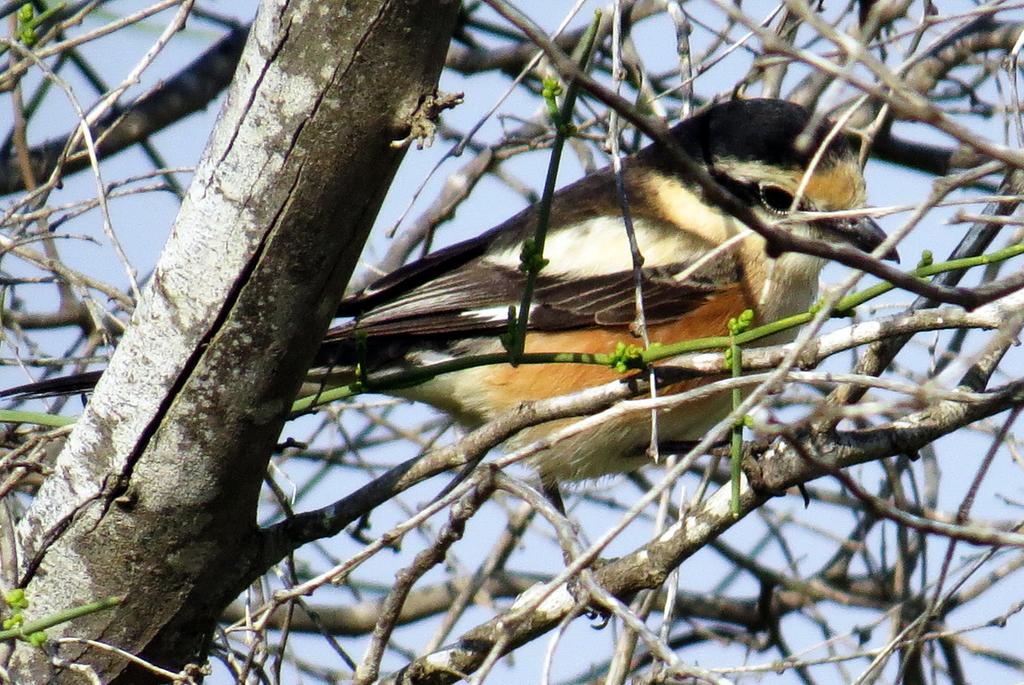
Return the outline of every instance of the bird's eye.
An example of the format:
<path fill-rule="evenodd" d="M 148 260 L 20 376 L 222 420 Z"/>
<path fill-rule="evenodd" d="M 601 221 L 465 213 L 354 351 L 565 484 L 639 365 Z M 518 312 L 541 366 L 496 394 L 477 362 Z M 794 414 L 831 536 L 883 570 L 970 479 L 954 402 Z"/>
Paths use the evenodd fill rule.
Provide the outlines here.
<path fill-rule="evenodd" d="M 790 192 L 779 186 L 766 184 L 759 185 L 760 199 L 765 208 L 774 213 L 781 214 L 787 214 L 792 207 L 793 201 L 793 196 Z"/>

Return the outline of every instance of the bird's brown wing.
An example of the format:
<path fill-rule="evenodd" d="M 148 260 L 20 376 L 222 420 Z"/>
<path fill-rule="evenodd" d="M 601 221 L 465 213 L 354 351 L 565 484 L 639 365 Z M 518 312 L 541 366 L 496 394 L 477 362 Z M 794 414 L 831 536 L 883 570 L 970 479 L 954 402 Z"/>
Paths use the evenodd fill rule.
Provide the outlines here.
<path fill-rule="evenodd" d="M 379 350 L 389 360 L 401 355 L 403 347 L 425 344 L 433 346 L 464 338 L 496 337 L 508 329 L 509 305 L 518 307 L 526 279 L 523 272 L 477 259 L 381 304 L 328 332 L 320 357 L 320 363 L 345 364 L 353 353 L 356 336 L 365 336 L 370 350 Z M 636 291 L 633 271 L 577 277 L 565 274 L 540 275 L 531 302 L 529 331 L 547 332 L 626 327 L 636 316 Z M 735 289 L 740 277 L 732 260 L 726 257 L 694 270 L 692 263 L 671 264 L 643 270 L 641 289 L 646 320 L 653 325 L 674 321 L 699 307 L 721 292 Z"/>

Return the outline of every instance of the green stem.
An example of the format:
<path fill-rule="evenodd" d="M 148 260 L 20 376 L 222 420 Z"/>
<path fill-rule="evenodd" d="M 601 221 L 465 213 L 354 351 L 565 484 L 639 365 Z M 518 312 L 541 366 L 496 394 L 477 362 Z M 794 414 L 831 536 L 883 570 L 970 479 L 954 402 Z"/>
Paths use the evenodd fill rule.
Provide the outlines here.
<path fill-rule="evenodd" d="M 519 364 L 523 355 L 532 299 L 539 273 L 545 263 L 543 254 L 546 237 L 550 222 L 551 207 L 562 153 L 566 141 L 572 133 L 572 117 L 579 89 L 578 83 L 573 79 L 566 89 L 564 101 L 555 123 L 555 135 L 541 199 L 538 205 L 536 230 L 529 249 L 530 255 L 524 261 L 527 276 L 520 303 L 513 336 L 509 342 L 507 360 L 514 366 Z M 581 40 L 579 48 L 579 67 L 585 70 L 593 50 L 601 14 L 599 10 Z"/>
<path fill-rule="evenodd" d="M 337 387 L 296 401 L 292 408 L 293 415 L 301 414 L 323 404 L 349 398 L 365 392 L 385 392 L 414 386 L 443 374 L 483 366 L 509 363 L 509 355 L 504 353 L 471 356 L 376 377 L 363 376 L 360 383 Z M 991 253 L 918 267 L 909 273 L 922 278 L 947 272 L 995 264 L 1024 254 L 1024 241 Z M 734 341 L 726 335 L 660 345 L 641 352 L 642 365 L 686 353 L 728 349 Z M 613 354 L 564 352 L 560 353 L 523 353 L 517 360 L 517 364 L 575 363 L 610 366 L 619 358 Z M 747 345 L 760 339 L 810 322 L 816 313 L 812 310 L 759 326 L 735 335 L 736 345 Z M 31 412 L 0 410 L 0 422 L 39 424 L 58 427 L 71 423 L 75 419 Z M 835 306 L 835 311 L 845 313 L 895 288 L 890 283 L 880 283 L 843 298 Z"/>
<path fill-rule="evenodd" d="M 923 278 L 947 272 L 994 264 L 1024 254 L 1024 242 L 987 254 L 919 267 L 908 272 L 912 275 Z M 726 348 L 731 344 L 728 336 L 717 336 L 694 340 L 662 345 L 644 353 L 644 362 L 653 362 L 685 353 Z M 743 345 L 782 331 L 809 323 L 817 313 L 813 310 L 781 319 L 749 330 L 736 336 L 737 343 Z M 853 309 L 894 289 L 892 284 L 882 282 L 857 293 L 841 298 L 834 308 L 835 312 L 842 314 L 850 313 Z"/>
<path fill-rule="evenodd" d="M 7 423 L 40 425 L 57 428 L 72 424 L 76 421 L 76 418 L 45 413 L 15 410 L 0 410 L 0 422 Z"/>
<path fill-rule="evenodd" d="M 317 399 L 317 405 L 350 397 L 365 391 L 387 391 L 414 386 L 443 374 L 487 365 L 508 363 L 508 355 L 503 353 L 471 356 L 390 374 L 384 378 L 366 379 L 361 388 L 355 389 L 350 386 L 342 386 L 323 392 L 317 397 L 312 396 L 298 400 L 292 407 L 295 414 L 313 409 L 313 400 Z M 727 334 L 655 346 L 642 352 L 642 363 L 651 363 L 682 354 L 695 352 L 728 349 L 733 342 Z M 994 264 L 1024 254 L 1024 242 L 988 254 L 920 267 L 909 272 L 922 278 L 946 272 Z M 614 354 L 564 353 L 524 353 L 518 360 L 519 364 L 573 363 L 609 366 L 618 359 Z M 752 328 L 735 336 L 736 345 L 746 345 L 768 336 L 808 323 L 814 318 L 815 312 L 809 311 Z M 834 308 L 839 312 L 847 312 L 893 289 L 892 284 L 880 283 L 841 299 Z"/>
<path fill-rule="evenodd" d="M 740 502 L 740 495 L 742 455 L 743 419 L 740 417 L 735 419 L 731 431 L 730 456 L 731 488 L 731 512 L 734 518 L 739 518 L 741 513 Z M 732 335 L 730 343 L 731 371 L 733 377 L 738 379 L 742 374 L 742 349 L 737 342 L 737 335 Z M 742 405 L 743 398 L 741 389 L 737 387 L 732 389 L 732 409 L 734 413 Z"/>
<path fill-rule="evenodd" d="M 120 604 L 122 599 L 114 597 L 109 597 L 98 601 L 61 611 L 46 617 L 25 623 L 15 628 L 0 631 L 0 640 L 4 640 L 24 638 L 32 634 L 87 615 L 112 608 Z"/>

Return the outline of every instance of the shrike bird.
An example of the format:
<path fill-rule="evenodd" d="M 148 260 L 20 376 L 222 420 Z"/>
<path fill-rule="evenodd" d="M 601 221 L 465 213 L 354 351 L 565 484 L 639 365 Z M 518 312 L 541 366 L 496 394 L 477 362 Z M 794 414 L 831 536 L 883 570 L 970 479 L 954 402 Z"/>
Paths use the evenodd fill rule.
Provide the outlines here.
<path fill-rule="evenodd" d="M 708 200 L 699 186 L 680 171 L 667 151 L 655 143 L 622 162 L 626 198 L 642 260 L 642 297 L 650 342 L 668 343 L 726 334 L 728 320 L 751 308 L 759 324 L 808 310 L 815 298 L 823 259 L 798 253 L 769 254 L 764 239 Z M 538 210 L 532 206 L 478 237 L 443 249 L 399 269 L 342 302 L 338 314 L 351 320 L 329 331 L 310 379 L 326 384 L 350 383 L 357 360 L 365 374 L 393 371 L 469 355 L 503 352 L 500 336 L 507 331 L 510 304 L 518 307 L 526 278 L 519 265 L 523 242 L 534 235 Z M 804 108 L 778 99 L 751 99 L 717 104 L 675 126 L 671 132 L 678 144 L 720 184 L 769 223 L 784 218 L 795 209 L 810 218 L 785 222 L 786 229 L 814 239 L 846 242 L 868 252 L 879 246 L 886 236 L 870 218 L 813 217 L 813 213 L 855 209 L 864 205 L 865 189 L 857 154 L 842 134 L 825 143 L 830 123 L 809 131 L 810 115 Z M 608 353 L 619 343 L 639 344 L 629 325 L 636 319 L 633 265 L 613 171 L 605 167 L 555 193 L 544 253 L 547 265 L 540 271 L 532 301 L 524 352 Z M 469 426 L 476 426 L 526 401 L 566 394 L 623 377 L 611 368 L 582 364 L 496 365 L 443 374 L 416 386 L 387 392 L 433 405 Z M 537 453 L 530 462 L 546 485 L 633 470 L 645 463 L 651 428 L 649 416 L 633 415 L 613 420 Z M 709 399 L 682 404 L 658 415 L 658 437 L 665 441 L 698 440 L 729 411 L 729 395 L 724 393 Z M 512 446 L 524 445 L 566 423 L 558 420 L 525 430 L 512 440 Z M 57 379 L 10 390 L 3 394 L 52 394 Z M 660 393 L 679 393 L 710 381 L 695 378 L 663 388 Z M 791 333 L 774 337 L 772 343 L 791 341 Z"/>

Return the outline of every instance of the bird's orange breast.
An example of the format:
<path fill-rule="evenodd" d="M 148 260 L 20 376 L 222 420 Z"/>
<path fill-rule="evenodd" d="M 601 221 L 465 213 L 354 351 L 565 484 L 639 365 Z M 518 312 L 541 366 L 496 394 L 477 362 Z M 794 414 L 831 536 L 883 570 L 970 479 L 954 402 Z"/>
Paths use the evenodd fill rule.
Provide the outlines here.
<path fill-rule="evenodd" d="M 621 378 L 622 374 L 605 366 L 566 363 L 512 366 L 502 365 L 491 367 L 482 379 L 491 403 L 489 410 L 496 413 L 509 409 L 521 401 L 543 399 L 577 391 Z M 750 306 L 748 298 L 738 285 L 712 297 L 705 303 L 675 321 L 649 326 L 650 341 L 665 344 L 727 334 L 728 321 Z M 624 327 L 528 334 L 526 352 L 557 352 L 612 353 L 618 343 L 637 344 L 638 340 Z M 672 386 L 673 393 L 702 384 L 700 379 Z"/>

